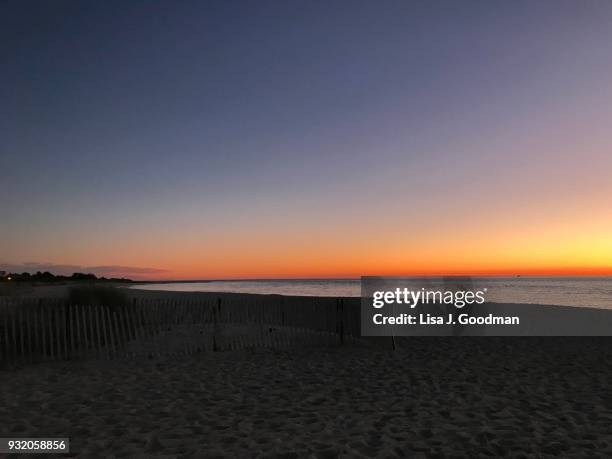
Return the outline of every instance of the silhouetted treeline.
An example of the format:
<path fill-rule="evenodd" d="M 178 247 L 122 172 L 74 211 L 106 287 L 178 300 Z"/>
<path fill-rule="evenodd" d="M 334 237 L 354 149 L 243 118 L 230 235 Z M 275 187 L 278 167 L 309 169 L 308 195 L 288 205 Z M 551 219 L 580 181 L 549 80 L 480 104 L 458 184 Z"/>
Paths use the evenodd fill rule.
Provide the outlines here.
<path fill-rule="evenodd" d="M 64 281 L 92 281 L 127 282 L 133 282 L 129 279 L 125 278 L 114 278 L 98 277 L 90 273 L 74 273 L 70 276 L 59 275 L 55 275 L 47 271 L 43 272 L 39 271 L 33 274 L 26 272 L 20 274 L 18 273 L 7 273 L 0 270 L 0 279 L 4 281 L 19 282 L 46 282 L 48 283 Z"/>

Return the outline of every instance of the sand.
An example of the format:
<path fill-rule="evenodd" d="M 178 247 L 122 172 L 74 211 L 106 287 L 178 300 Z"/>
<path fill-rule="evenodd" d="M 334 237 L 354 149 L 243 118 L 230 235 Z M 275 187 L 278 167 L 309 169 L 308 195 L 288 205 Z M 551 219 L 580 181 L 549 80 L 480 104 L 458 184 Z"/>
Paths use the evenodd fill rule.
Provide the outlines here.
<path fill-rule="evenodd" d="M 403 457 L 548 456 L 553 457 L 612 456 L 612 353 L 609 339 L 597 338 L 402 338 L 396 351 L 366 343 L 340 347 L 200 353 L 192 356 L 131 361 L 47 363 L 0 374 L 0 436 L 71 436 L 73 456 L 86 457 Z"/>

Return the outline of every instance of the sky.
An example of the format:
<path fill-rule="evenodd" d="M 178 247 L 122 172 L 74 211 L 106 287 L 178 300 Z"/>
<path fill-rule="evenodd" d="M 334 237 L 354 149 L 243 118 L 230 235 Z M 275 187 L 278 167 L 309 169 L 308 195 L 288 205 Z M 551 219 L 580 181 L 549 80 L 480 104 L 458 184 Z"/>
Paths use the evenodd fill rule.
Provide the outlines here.
<path fill-rule="evenodd" d="M 144 279 L 343 277 L 383 274 L 612 274 L 612 1 L 570 1 L 231 1 L 26 1 L 2 1 L 0 23 L 0 269 L 63 272 L 82 271 Z"/>

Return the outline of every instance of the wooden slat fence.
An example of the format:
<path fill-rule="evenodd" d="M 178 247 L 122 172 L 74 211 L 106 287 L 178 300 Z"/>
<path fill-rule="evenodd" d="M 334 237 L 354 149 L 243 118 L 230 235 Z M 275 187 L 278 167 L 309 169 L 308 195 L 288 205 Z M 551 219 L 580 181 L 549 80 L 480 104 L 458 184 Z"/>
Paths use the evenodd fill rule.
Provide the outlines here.
<path fill-rule="evenodd" d="M 161 355 L 191 354 L 196 352 L 229 350 L 254 347 L 284 347 L 302 345 L 336 345 L 351 342 L 360 336 L 359 299 L 344 299 L 312 297 L 252 296 L 247 300 L 242 296 L 228 296 L 198 300 L 135 299 L 125 305 L 76 305 L 57 300 L 4 299 L 0 301 L 0 366 L 11 366 L 53 360 L 68 360 L 88 358 L 102 359 L 150 357 Z"/>

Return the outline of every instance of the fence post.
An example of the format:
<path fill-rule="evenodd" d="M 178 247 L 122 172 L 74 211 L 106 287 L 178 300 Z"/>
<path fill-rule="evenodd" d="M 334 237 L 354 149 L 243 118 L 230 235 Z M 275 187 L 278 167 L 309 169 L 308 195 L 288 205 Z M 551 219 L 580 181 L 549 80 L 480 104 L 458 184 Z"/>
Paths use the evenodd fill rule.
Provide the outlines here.
<path fill-rule="evenodd" d="M 88 329 L 89 330 L 88 337 L 88 351 L 89 349 L 88 355 L 93 354 L 93 350 L 95 347 L 94 340 L 93 336 L 94 338 L 93 310 L 91 305 L 88 305 L 87 308 Z"/>
<path fill-rule="evenodd" d="M 121 328 L 119 327 L 117 318 L 118 316 L 118 308 L 120 308 L 123 306 L 120 306 L 111 312 L 113 326 L 116 339 L 116 356 L 122 356 L 124 342 L 122 338 Z"/>
<path fill-rule="evenodd" d="M 69 356 L 68 349 L 69 349 L 68 342 L 68 308 L 67 304 L 61 304 L 61 312 L 62 328 L 63 336 L 64 356 L 65 360 L 69 360 Z"/>
<path fill-rule="evenodd" d="M 285 310 L 284 301 L 284 297 L 281 296 L 280 298 L 281 316 L 281 324 L 284 328 L 285 324 Z"/>
<path fill-rule="evenodd" d="M 28 350 L 27 348 L 28 355 L 28 359 L 29 363 L 32 363 L 34 358 L 33 357 L 34 352 L 33 347 L 32 324 L 32 309 L 29 304 L 25 311 L 26 327 L 28 340 L 27 340 Z"/>
<path fill-rule="evenodd" d="M 342 299 L 336 298 L 336 331 L 339 337 L 340 342 L 341 346 L 344 342 L 343 318 Z"/>
<path fill-rule="evenodd" d="M 7 363 L 10 359 L 9 356 L 9 352 L 10 346 L 9 348 L 8 325 L 8 317 L 9 309 L 7 305 L 5 304 L 2 309 L 3 309 L 2 313 L 4 333 L 4 347 L 3 358 L 5 358 Z"/>
<path fill-rule="evenodd" d="M 220 315 L 221 307 L 221 303 L 222 301 L 220 297 L 217 300 L 217 307 L 215 311 L 213 308 L 213 352 L 217 352 L 219 350 L 217 344 L 216 339 L 216 335 L 218 331 L 218 315 Z"/>
<path fill-rule="evenodd" d="M 134 318 L 134 312 L 130 305 L 126 303 L 125 312 L 126 323 L 128 326 L 128 333 L 132 341 L 135 345 L 134 349 L 129 357 L 135 358 L 138 353 L 138 347 L 140 343 L 139 336 L 136 330 L 136 324 Z"/>
<path fill-rule="evenodd" d="M 50 356 L 52 360 L 56 360 L 57 353 L 56 351 L 57 349 L 55 345 L 56 342 L 54 334 L 55 335 L 53 324 L 53 318 L 54 320 L 53 313 L 54 309 L 53 305 L 50 305 L 46 308 L 48 325 L 49 339 L 49 344 Z"/>
<path fill-rule="evenodd" d="M 342 346 L 344 343 L 344 300 L 340 298 L 340 340 Z"/>
<path fill-rule="evenodd" d="M 25 363 L 25 359 L 24 330 L 23 321 L 24 323 L 23 314 L 23 304 L 18 305 L 18 311 L 19 311 L 18 315 L 19 329 L 20 348 L 21 356 L 22 363 Z"/>
<path fill-rule="evenodd" d="M 104 355 L 107 360 L 111 358 L 110 339 L 108 333 L 108 326 L 106 318 L 106 306 L 102 305 L 100 307 L 100 317 L 102 337 L 104 350 Z"/>
<path fill-rule="evenodd" d="M 74 315 L 75 320 L 76 340 L 76 356 L 81 357 L 84 355 L 83 350 L 85 339 L 86 334 L 84 325 L 83 321 L 82 306 L 77 305 L 73 305 Z M 82 330 L 83 335 L 80 334 Z"/>
<path fill-rule="evenodd" d="M 37 359 L 40 352 L 39 345 L 39 341 L 40 337 L 39 336 L 37 324 L 38 322 L 37 317 L 38 313 L 37 311 L 38 305 L 36 301 L 31 304 L 30 318 L 31 322 L 32 338 L 31 337 L 32 349 L 31 351 L 33 355 L 32 358 L 33 363 Z"/>
<path fill-rule="evenodd" d="M 59 305 L 54 302 L 52 309 L 52 329 L 54 349 L 54 355 L 56 360 L 62 360 L 62 352 L 60 334 L 60 328 Z"/>

